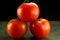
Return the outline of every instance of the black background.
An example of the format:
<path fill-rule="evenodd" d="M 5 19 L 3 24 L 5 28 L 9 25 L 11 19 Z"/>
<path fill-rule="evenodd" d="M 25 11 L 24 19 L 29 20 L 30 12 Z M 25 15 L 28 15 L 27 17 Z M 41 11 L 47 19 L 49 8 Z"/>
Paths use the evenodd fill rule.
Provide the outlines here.
<path fill-rule="evenodd" d="M 41 13 L 39 17 L 40 19 L 42 17 L 47 19 L 50 20 L 60 20 L 60 2 L 58 0 L 54 1 L 56 0 L 30 0 L 30 2 L 34 2 L 40 7 Z M 0 20 L 10 20 L 17 17 L 16 12 L 17 7 L 25 0 L 4 0 L 0 1 L 1 6 L 0 4 Z"/>

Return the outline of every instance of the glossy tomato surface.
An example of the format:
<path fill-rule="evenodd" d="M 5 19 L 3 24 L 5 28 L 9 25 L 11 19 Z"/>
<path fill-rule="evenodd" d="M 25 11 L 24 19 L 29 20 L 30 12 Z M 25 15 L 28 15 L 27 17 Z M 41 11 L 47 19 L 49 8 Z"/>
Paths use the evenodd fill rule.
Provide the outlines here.
<path fill-rule="evenodd" d="M 10 37 L 15 38 L 20 38 L 24 36 L 26 34 L 27 30 L 27 24 L 21 21 L 14 19 L 13 19 L 9 21 L 7 25 L 7 32 Z"/>
<path fill-rule="evenodd" d="M 50 22 L 49 21 L 45 19 L 41 19 L 39 22 L 39 20 L 35 21 L 30 24 L 30 31 L 32 34 L 33 35 L 37 38 L 44 38 L 48 36 L 50 32 Z"/>
<path fill-rule="evenodd" d="M 31 22 L 35 20 L 39 17 L 40 11 L 40 10 L 37 4 L 32 2 L 28 3 L 24 3 L 20 5 L 17 9 L 17 16 L 18 16 L 20 20 L 27 22 L 27 21 Z"/>

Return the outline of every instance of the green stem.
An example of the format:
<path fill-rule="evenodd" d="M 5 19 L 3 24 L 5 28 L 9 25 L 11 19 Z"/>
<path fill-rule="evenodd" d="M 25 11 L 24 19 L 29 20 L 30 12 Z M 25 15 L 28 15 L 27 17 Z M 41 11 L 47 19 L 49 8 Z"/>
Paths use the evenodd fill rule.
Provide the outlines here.
<path fill-rule="evenodd" d="M 26 1 L 29 2 L 29 0 Z"/>
<path fill-rule="evenodd" d="M 23 1 L 23 3 L 27 2 L 25 1 L 27 0 Z"/>
<path fill-rule="evenodd" d="M 19 20 L 18 16 L 16 19 Z"/>
<path fill-rule="evenodd" d="M 29 0 L 25 0 L 24 2 L 23 0 L 23 3 L 27 2 L 28 4 Z"/>
<path fill-rule="evenodd" d="M 37 20 L 39 20 L 43 19 L 43 17 L 42 17 Z"/>

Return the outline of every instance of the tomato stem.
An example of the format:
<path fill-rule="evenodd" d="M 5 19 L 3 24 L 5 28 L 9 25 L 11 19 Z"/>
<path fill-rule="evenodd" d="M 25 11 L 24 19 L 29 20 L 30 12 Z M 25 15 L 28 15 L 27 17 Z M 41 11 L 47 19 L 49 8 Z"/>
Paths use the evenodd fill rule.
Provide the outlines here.
<path fill-rule="evenodd" d="M 42 17 L 38 19 L 39 21 L 44 18 Z"/>
<path fill-rule="evenodd" d="M 26 1 L 29 2 L 29 0 Z"/>
<path fill-rule="evenodd" d="M 23 3 L 27 2 L 28 4 L 29 0 L 25 0 Z"/>
<path fill-rule="evenodd" d="M 18 16 L 16 19 L 19 20 Z"/>

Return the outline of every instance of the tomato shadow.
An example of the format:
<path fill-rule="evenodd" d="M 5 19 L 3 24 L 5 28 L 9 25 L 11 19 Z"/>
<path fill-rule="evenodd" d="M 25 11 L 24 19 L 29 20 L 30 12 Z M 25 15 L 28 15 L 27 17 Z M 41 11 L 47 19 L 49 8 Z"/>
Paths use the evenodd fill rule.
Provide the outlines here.
<path fill-rule="evenodd" d="M 45 38 L 41 39 L 41 38 L 29 37 L 31 38 L 27 38 L 15 39 L 15 38 L 12 40 L 51 40 L 49 38 Z"/>
<path fill-rule="evenodd" d="M 24 38 L 20 38 L 18 39 L 9 37 L 5 37 L 3 38 L 2 36 L 1 40 L 52 40 L 47 37 L 42 39 L 33 37 L 26 38 L 28 37 Z"/>
<path fill-rule="evenodd" d="M 30 40 L 50 40 L 50 39 L 46 37 L 47 38 L 39 38 L 31 37 Z"/>

